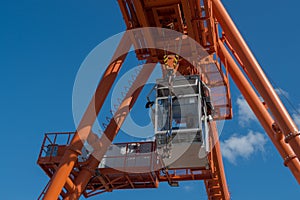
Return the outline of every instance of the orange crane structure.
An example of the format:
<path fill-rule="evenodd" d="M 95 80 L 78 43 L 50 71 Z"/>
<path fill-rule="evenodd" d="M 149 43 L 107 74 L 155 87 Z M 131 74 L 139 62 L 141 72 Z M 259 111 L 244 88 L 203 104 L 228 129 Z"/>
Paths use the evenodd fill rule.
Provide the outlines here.
<path fill-rule="evenodd" d="M 51 179 L 38 199 L 48 200 L 59 199 L 79 199 L 82 195 L 88 197 L 119 189 L 158 188 L 159 182 L 167 182 L 172 186 L 177 186 L 179 181 L 198 180 L 203 180 L 206 187 L 207 195 L 209 200 L 227 200 L 231 198 L 226 181 L 216 124 L 217 120 L 232 119 L 232 107 L 228 80 L 230 76 L 241 92 L 279 153 L 283 160 L 284 165 L 289 169 L 300 184 L 300 138 L 298 129 L 230 17 L 220 0 L 118 0 L 119 4 L 127 29 L 131 33 L 125 33 L 111 61 L 98 85 L 94 95 L 76 131 L 67 133 L 46 133 L 38 160 L 40 166 Z M 171 69 L 172 75 L 176 74 L 172 87 L 178 86 L 181 77 L 188 77 L 189 83 L 193 82 L 196 93 L 195 100 L 189 102 L 201 101 L 201 98 L 206 97 L 206 101 L 202 103 L 196 112 L 197 117 L 206 117 L 202 122 L 207 128 L 193 131 L 198 139 L 192 140 L 196 148 L 200 148 L 199 144 L 206 143 L 207 153 L 196 165 L 183 165 L 184 161 L 190 159 L 181 157 L 177 163 L 170 165 L 166 163 L 168 156 L 164 157 L 159 153 L 169 138 L 156 129 L 156 141 L 123 143 L 114 145 L 127 149 L 125 154 L 119 155 L 125 164 L 119 167 L 123 169 L 101 166 L 103 159 L 109 160 L 107 153 L 122 124 L 136 101 L 147 80 L 158 62 L 162 65 L 163 77 L 160 81 L 164 81 Z M 133 45 L 137 58 L 145 63 L 121 104 L 107 126 L 103 136 L 99 138 L 92 133 L 92 127 L 111 89 L 126 58 L 127 53 L 123 53 L 120 57 L 117 52 L 128 52 Z M 80 159 L 85 142 L 93 143 L 95 155 L 91 155 L 84 159 Z M 168 95 L 172 95 L 170 91 L 166 96 L 164 92 L 170 85 L 163 87 L 158 83 L 156 89 L 158 102 L 168 99 Z M 128 164 L 131 160 L 138 161 L 138 151 L 144 151 L 143 158 L 147 164 L 138 166 Z M 151 29 L 142 30 L 147 27 L 159 28 L 156 34 L 159 39 L 152 37 Z M 197 60 L 203 49 L 206 53 L 205 59 Z M 180 35 L 164 34 L 163 30 L 175 32 Z M 179 39 L 181 48 L 180 53 L 176 50 Z M 66 139 L 63 144 L 59 143 L 61 136 Z M 184 37 L 192 38 L 199 46 Z M 208 90 L 208 94 L 199 90 L 205 90 L 204 85 Z M 183 137 L 189 133 L 178 133 Z M 165 49 L 166 40 L 169 47 Z M 156 45 L 162 48 L 153 48 Z M 160 141 L 161 136 L 166 138 Z M 177 144 L 173 142 L 174 149 Z M 125 39 L 126 34 L 130 39 Z M 170 126 L 166 131 L 171 131 Z"/>

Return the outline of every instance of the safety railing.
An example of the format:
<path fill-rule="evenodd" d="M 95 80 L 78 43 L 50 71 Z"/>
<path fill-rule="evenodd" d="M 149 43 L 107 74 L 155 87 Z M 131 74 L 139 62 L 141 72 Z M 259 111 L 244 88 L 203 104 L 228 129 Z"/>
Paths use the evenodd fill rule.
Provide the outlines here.
<path fill-rule="evenodd" d="M 75 132 L 61 132 L 57 133 L 45 133 L 45 134 L 41 148 L 39 155 L 39 158 L 49 157 L 51 160 L 51 158 L 61 154 L 63 153 L 61 148 L 59 147 L 65 147 L 69 145 L 73 136 L 74 136 Z"/>
<path fill-rule="evenodd" d="M 100 164 L 99 163 L 99 168 L 113 168 L 118 170 L 122 170 L 129 171 L 134 168 L 135 169 L 139 168 L 142 169 L 154 170 L 154 165 L 157 159 L 157 156 L 155 152 L 155 142 L 150 141 L 148 142 L 140 142 L 124 143 L 120 143 L 112 145 L 110 147 L 103 158 Z"/>

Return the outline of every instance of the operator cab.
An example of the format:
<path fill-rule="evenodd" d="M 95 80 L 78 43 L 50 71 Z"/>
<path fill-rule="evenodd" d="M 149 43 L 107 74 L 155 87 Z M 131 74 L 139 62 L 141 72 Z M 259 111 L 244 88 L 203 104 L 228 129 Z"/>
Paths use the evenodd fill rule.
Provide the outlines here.
<path fill-rule="evenodd" d="M 170 78 L 157 79 L 155 88 L 156 92 L 156 97 L 155 101 L 148 101 L 147 105 L 153 109 L 155 114 L 154 123 L 156 145 L 157 153 L 161 157 L 168 168 L 185 168 L 202 167 L 208 165 L 207 154 L 209 150 L 208 133 L 208 127 L 207 122 L 213 112 L 213 107 L 210 101 L 210 90 L 201 80 L 199 75 L 189 75 L 187 76 L 181 76 L 173 77 L 170 84 Z"/>

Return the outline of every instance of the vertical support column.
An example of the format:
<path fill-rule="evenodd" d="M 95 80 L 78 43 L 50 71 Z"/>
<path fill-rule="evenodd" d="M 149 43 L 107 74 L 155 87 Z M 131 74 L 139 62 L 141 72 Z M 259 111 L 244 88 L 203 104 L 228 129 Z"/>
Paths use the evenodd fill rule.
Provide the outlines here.
<path fill-rule="evenodd" d="M 299 184 L 300 182 L 300 162 L 296 157 L 293 151 L 289 145 L 285 143 L 283 138 L 277 138 L 272 128 L 274 121 L 269 113 L 265 107 L 262 103 L 250 84 L 244 75 L 227 50 L 223 43 L 219 39 L 218 46 L 219 44 L 218 55 L 221 59 L 223 64 L 227 67 L 229 73 L 239 89 L 251 108 L 268 135 L 271 140 L 279 152 L 282 157 L 285 161 L 285 165 L 289 168 L 295 177 Z"/>
<path fill-rule="evenodd" d="M 59 196 L 71 172 L 78 157 L 81 153 L 81 151 L 83 144 L 81 140 L 80 135 L 89 135 L 93 124 L 109 92 L 109 91 L 115 80 L 127 55 L 127 53 L 130 49 L 132 42 L 127 39 L 123 39 L 126 37 L 126 33 L 125 33 L 112 59 L 113 63 L 109 65 L 100 82 L 97 87 L 96 91 L 86 111 L 68 148 L 65 152 L 63 157 L 57 170 L 51 179 L 50 184 L 45 194 L 44 199 L 49 200 L 58 199 Z M 118 58 L 115 58 L 119 55 L 122 55 Z M 121 52 L 127 52 L 124 54 Z"/>
<path fill-rule="evenodd" d="M 216 125 L 216 122 L 213 121 L 209 123 L 210 138 L 211 137 L 213 147 L 212 148 L 212 158 L 211 158 L 213 163 L 214 171 L 212 179 L 205 180 L 205 184 L 207 192 L 208 198 L 209 200 L 220 199 L 225 200 L 229 200 L 230 196 L 224 170 L 222 156 L 221 152 L 220 147 L 218 132 Z"/>
<path fill-rule="evenodd" d="M 89 164 L 81 170 L 75 181 L 75 184 L 77 188 L 76 192 L 69 194 L 65 199 L 67 200 L 72 199 L 78 199 L 84 190 L 94 172 L 98 167 L 99 164 L 113 140 L 119 131 L 128 114 L 135 103 L 139 95 L 151 74 L 155 67 L 157 63 L 151 63 L 147 62 L 143 67 L 140 73 L 134 82 L 132 86 L 126 95 L 126 96 L 108 125 L 102 137 L 92 145 L 95 153 L 88 160 Z"/>
<path fill-rule="evenodd" d="M 251 81 L 254 85 L 269 107 L 271 112 L 274 116 L 276 122 L 282 131 L 286 138 L 286 142 L 289 143 L 293 150 L 296 154 L 300 161 L 300 138 L 298 129 L 284 106 L 257 61 L 249 48 L 236 27 L 220 0 L 212 0 L 213 4 L 213 13 L 216 18 L 220 24 L 230 44 L 236 52 L 243 64 L 244 69 L 247 73 Z"/>

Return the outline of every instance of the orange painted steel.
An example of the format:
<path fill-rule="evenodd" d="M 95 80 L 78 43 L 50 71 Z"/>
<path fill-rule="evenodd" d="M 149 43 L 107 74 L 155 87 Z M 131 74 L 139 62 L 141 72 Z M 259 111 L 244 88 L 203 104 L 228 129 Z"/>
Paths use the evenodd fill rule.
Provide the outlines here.
<path fill-rule="evenodd" d="M 114 190 L 121 189 L 153 188 L 157 188 L 160 182 L 173 182 L 193 180 L 205 180 L 212 179 L 212 175 L 210 170 L 205 168 L 181 169 L 168 169 L 167 174 L 163 166 L 162 160 L 157 160 L 157 155 L 155 152 L 155 142 L 135 142 L 131 143 L 121 143 L 121 145 L 127 145 L 136 144 L 140 145 L 147 144 L 152 144 L 151 151 L 151 159 L 149 160 L 152 165 L 142 167 L 126 167 L 127 172 L 120 170 L 124 167 L 114 169 L 105 167 L 98 167 L 98 160 L 93 157 L 89 157 L 89 161 L 85 160 L 78 160 L 73 168 L 80 169 L 80 173 L 76 170 L 72 171 L 70 175 L 72 177 L 79 177 L 79 173 L 89 181 L 89 184 L 87 185 L 83 194 L 85 197 L 89 197 L 106 192 L 110 192 Z M 57 153 L 53 154 L 47 151 L 49 146 L 44 141 L 42 147 L 45 150 L 43 155 L 41 150 L 38 163 L 44 171 L 48 174 L 48 171 L 54 171 L 62 156 L 62 150 L 67 148 L 69 144 L 68 143 L 56 144 L 54 139 L 49 143 L 60 148 Z M 67 194 L 62 192 L 61 196 L 65 199 L 76 199 L 79 193 L 79 192 L 72 194 L 73 192 L 68 190 Z M 62 136 L 68 134 L 74 135 L 76 133 L 49 133 L 45 135 L 45 140 L 49 135 Z M 86 168 L 91 173 L 87 176 L 83 176 Z M 93 160 L 97 163 L 93 169 L 90 164 Z M 137 156 L 130 155 L 129 160 Z M 93 174 L 93 178 L 86 178 Z M 142 186 L 140 181 L 143 180 L 144 184 Z M 111 159 L 117 159 L 114 155 Z M 110 157 L 106 155 L 106 159 L 109 159 Z M 126 155 L 121 157 L 126 159 Z M 78 184 L 76 185 L 79 187 L 83 187 Z M 215 184 L 212 188 L 216 189 Z M 141 157 L 145 157 L 144 153 Z M 120 145 L 119 143 L 114 145 Z M 216 172 L 214 175 L 218 175 Z"/>
<path fill-rule="evenodd" d="M 215 108 L 221 112 L 215 119 L 230 119 L 232 115 L 232 108 L 229 87 L 228 74 L 230 75 L 245 98 L 264 129 L 284 160 L 284 165 L 288 167 L 300 185 L 300 142 L 299 131 L 254 57 L 220 0 L 166 0 L 162 1 L 144 0 L 118 0 L 119 4 L 127 29 L 132 29 L 144 27 L 158 27 L 169 28 L 187 35 L 203 46 L 208 54 L 209 61 L 200 63 L 198 67 L 191 66 L 187 60 L 180 60 L 178 70 L 186 75 L 201 72 L 201 78 L 212 90 L 212 102 L 216 104 Z M 114 56 L 112 64 L 108 67 L 84 116 L 71 142 L 61 146 L 60 150 L 64 155 L 51 158 L 44 157 L 40 153 L 38 163 L 51 179 L 44 194 L 44 199 L 57 199 L 60 195 L 65 199 L 77 199 L 82 195 L 88 197 L 118 189 L 157 188 L 159 182 L 168 182 L 194 180 L 204 180 L 209 200 L 227 200 L 231 198 L 226 181 L 216 125 L 214 121 L 209 122 L 210 143 L 214 145 L 207 157 L 209 161 L 209 168 L 187 169 L 164 169 L 162 160 L 158 160 L 162 168 L 145 174 L 127 173 L 108 168 L 98 168 L 99 162 L 103 157 L 107 149 L 117 134 L 122 124 L 140 93 L 141 87 L 132 94 L 128 93 L 116 114 L 107 127 L 104 136 L 99 139 L 91 133 L 91 128 L 124 61 L 131 44 L 137 49 L 135 52 L 138 59 L 163 63 L 164 52 L 161 50 L 140 48 L 140 44 L 134 40 L 134 36 L 130 35 L 131 41 L 122 39 L 115 55 L 122 52 L 120 57 Z M 91 155 L 87 161 L 79 162 L 78 157 L 83 146 L 81 139 L 90 141 L 96 138 L 97 159 Z M 193 58 L 197 57 L 197 49 L 195 45 L 183 44 L 181 51 L 189 55 Z M 146 79 L 153 68 L 143 68 L 137 81 L 146 83 Z M 145 31 L 145 35 L 149 44 L 154 44 L 149 32 Z M 247 76 L 264 100 L 264 104 L 247 79 Z M 139 177 L 144 181 L 144 185 L 136 184 Z M 101 176 L 92 177 L 97 171 L 101 172 Z M 217 98 L 225 98 L 224 102 L 218 102 Z"/>
<path fill-rule="evenodd" d="M 271 112 L 274 116 L 276 125 L 277 123 L 281 130 L 281 132 L 286 136 L 286 142 L 290 144 L 293 150 L 300 160 L 300 138 L 299 131 L 294 122 L 281 101 L 275 91 L 273 87 L 269 81 L 249 48 L 236 27 L 220 0 L 212 0 L 213 4 L 213 8 L 214 14 L 216 18 L 220 24 L 228 41 L 238 56 L 242 63 L 243 67 L 250 79 L 253 84 L 265 101 Z"/>
<path fill-rule="evenodd" d="M 83 145 L 81 136 L 87 136 L 90 134 L 92 126 L 103 104 L 105 99 L 108 94 L 110 89 L 113 84 L 122 65 L 127 55 L 127 54 L 121 54 L 122 56 L 113 60 L 113 63 L 109 65 L 103 77 L 96 90 L 95 94 L 92 99 L 82 119 L 72 140 L 70 145 L 64 154 L 58 168 L 52 178 L 44 197 L 45 200 L 50 200 L 57 199 L 61 192 L 77 160 L 78 155 L 80 155 Z M 122 40 L 118 47 L 114 55 L 120 55 L 120 52 L 123 52 L 125 47 L 126 53 L 129 51 L 131 45 L 130 41 L 126 40 Z"/>
<path fill-rule="evenodd" d="M 212 144 L 211 154 L 212 156 L 210 159 L 213 164 L 214 168 L 214 172 L 211 179 L 205 179 L 204 182 L 205 184 L 208 197 L 209 200 L 219 199 L 228 200 L 230 199 L 230 194 L 228 189 L 227 182 L 225 177 L 225 173 L 223 165 L 222 157 L 217 126 L 215 122 L 216 121 L 211 121 L 210 123 L 209 121 L 210 132 L 210 136 Z"/>
<path fill-rule="evenodd" d="M 75 193 L 70 193 L 67 199 L 76 199 L 80 197 L 87 185 L 93 173 L 98 167 L 99 164 L 113 140 L 119 131 L 128 114 L 135 103 L 139 95 L 155 67 L 157 63 L 150 63 L 146 62 L 146 64 L 142 67 L 141 71 L 129 90 L 123 101 L 120 105 L 114 116 L 111 120 L 99 141 L 96 142 L 92 145 L 97 153 L 90 157 L 88 161 L 88 165 L 83 168 L 78 175 L 75 180 L 75 184 L 77 185 L 77 189 Z"/>
<path fill-rule="evenodd" d="M 271 126 L 274 124 L 274 121 L 266 108 L 261 101 L 240 69 L 237 65 L 232 57 L 226 48 L 221 40 L 219 40 L 219 54 L 222 61 L 227 68 L 233 80 L 236 84 L 239 89 L 251 108 L 268 135 L 271 140 L 277 149 L 284 160 L 287 158 L 292 157 L 285 164 L 291 171 L 294 176 L 300 185 L 300 163 L 298 159 L 294 155 L 293 151 L 289 145 L 285 143 L 283 138 L 279 139 L 276 137 L 276 133 Z"/>

